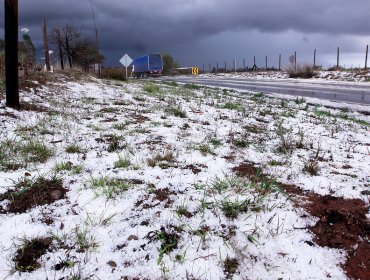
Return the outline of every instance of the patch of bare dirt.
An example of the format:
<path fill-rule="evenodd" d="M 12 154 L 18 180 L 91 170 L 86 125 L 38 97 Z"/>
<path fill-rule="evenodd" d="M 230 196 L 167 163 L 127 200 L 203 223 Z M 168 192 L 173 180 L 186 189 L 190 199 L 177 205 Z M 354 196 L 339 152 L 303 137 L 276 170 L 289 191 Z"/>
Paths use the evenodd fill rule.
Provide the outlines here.
<path fill-rule="evenodd" d="M 9 200 L 9 204 L 7 205 L 6 209 L 0 206 L 0 213 L 24 213 L 28 210 L 36 206 L 41 205 L 50 204 L 60 199 L 64 198 L 67 191 L 62 184 L 62 180 L 49 180 L 42 178 L 37 178 L 33 182 L 26 178 L 15 186 L 14 189 L 10 190 L 5 193 L 0 195 L 0 201 Z"/>
<path fill-rule="evenodd" d="M 150 120 L 148 117 L 142 115 L 134 114 L 130 116 L 133 120 L 129 123 L 134 124 L 140 124 Z"/>
<path fill-rule="evenodd" d="M 232 169 L 232 170 L 236 175 L 240 177 L 244 177 L 250 180 L 255 178 L 258 172 L 258 170 L 254 165 L 253 163 L 249 162 L 245 162 L 241 164 L 240 165 L 233 168 Z"/>
<path fill-rule="evenodd" d="M 5 112 L 4 113 L 0 113 L 0 117 L 1 116 L 9 117 L 14 119 L 18 119 L 18 117 L 13 114 L 15 113 Z"/>
<path fill-rule="evenodd" d="M 207 166 L 203 164 L 197 164 L 199 165 L 193 164 L 189 164 L 191 165 L 187 165 L 181 168 L 183 169 L 187 169 L 191 170 L 193 174 L 197 174 L 201 172 L 203 170 L 200 168 L 207 168 Z"/>
<path fill-rule="evenodd" d="M 315 234 L 314 242 L 320 246 L 347 250 L 348 255 L 346 263 L 342 265 L 345 272 L 350 279 L 370 279 L 370 224 L 366 216 L 369 210 L 369 206 L 362 200 L 358 199 L 347 199 L 335 197 L 328 195 L 322 196 L 315 193 L 304 191 L 295 186 L 282 184 L 279 186 L 288 193 L 299 197 L 298 205 L 303 208 L 311 215 L 319 218 L 319 221 L 309 229 Z"/>
<path fill-rule="evenodd" d="M 30 272 L 35 270 L 40 267 L 40 262 L 39 264 L 38 259 L 48 251 L 50 247 L 52 242 L 51 238 L 38 238 L 26 242 L 22 247 L 18 249 L 15 257 L 13 260 L 16 266 L 16 270 L 22 272 Z"/>

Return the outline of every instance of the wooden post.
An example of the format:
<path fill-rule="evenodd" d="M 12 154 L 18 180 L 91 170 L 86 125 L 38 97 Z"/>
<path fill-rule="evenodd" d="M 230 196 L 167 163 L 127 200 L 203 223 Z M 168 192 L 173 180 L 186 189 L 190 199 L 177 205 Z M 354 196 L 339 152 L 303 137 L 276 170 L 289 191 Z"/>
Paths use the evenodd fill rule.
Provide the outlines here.
<path fill-rule="evenodd" d="M 367 44 L 366 49 L 365 63 L 365 71 L 367 69 L 367 65 L 368 55 L 368 47 L 369 47 Z"/>
<path fill-rule="evenodd" d="M 62 47 L 60 33 L 59 27 L 56 31 L 57 35 L 57 39 L 58 43 L 59 53 L 60 61 L 61 69 L 64 70 L 64 65 L 63 56 Z"/>
<path fill-rule="evenodd" d="M 295 73 L 297 70 L 297 60 L 296 57 L 297 59 L 296 54 L 296 50 L 294 53 L 294 63 Z"/>
<path fill-rule="evenodd" d="M 47 34 L 46 23 L 45 18 L 42 19 L 43 27 L 43 34 L 44 50 L 45 62 L 47 71 L 50 71 L 50 62 L 49 57 L 48 40 Z"/>
<path fill-rule="evenodd" d="M 279 69 L 278 69 L 280 72 L 281 68 L 281 54 L 279 54 Z"/>
<path fill-rule="evenodd" d="M 66 48 L 68 60 L 70 68 L 72 68 L 72 60 L 69 48 L 69 42 L 67 34 L 65 37 Z"/>
<path fill-rule="evenodd" d="M 18 76 L 18 0 L 4 0 L 5 8 L 5 66 L 6 96 L 6 106 L 13 107 L 19 107 L 19 99 Z"/>
<path fill-rule="evenodd" d="M 316 49 L 314 49 L 314 55 L 313 68 L 317 67 L 316 66 Z"/>
<path fill-rule="evenodd" d="M 337 68 L 339 68 L 339 47 L 337 47 Z"/>
<path fill-rule="evenodd" d="M 267 55 L 265 58 L 265 69 L 266 71 L 268 67 L 266 66 L 268 65 L 267 60 Z"/>

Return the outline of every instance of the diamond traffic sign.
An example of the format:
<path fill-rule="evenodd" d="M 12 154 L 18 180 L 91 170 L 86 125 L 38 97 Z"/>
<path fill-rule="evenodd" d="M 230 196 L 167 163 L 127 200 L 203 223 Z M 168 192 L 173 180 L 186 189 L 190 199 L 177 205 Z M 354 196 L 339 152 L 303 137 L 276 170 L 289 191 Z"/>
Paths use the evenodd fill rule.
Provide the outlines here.
<path fill-rule="evenodd" d="M 119 61 L 123 66 L 128 67 L 133 61 L 131 57 L 127 54 L 125 54 Z"/>

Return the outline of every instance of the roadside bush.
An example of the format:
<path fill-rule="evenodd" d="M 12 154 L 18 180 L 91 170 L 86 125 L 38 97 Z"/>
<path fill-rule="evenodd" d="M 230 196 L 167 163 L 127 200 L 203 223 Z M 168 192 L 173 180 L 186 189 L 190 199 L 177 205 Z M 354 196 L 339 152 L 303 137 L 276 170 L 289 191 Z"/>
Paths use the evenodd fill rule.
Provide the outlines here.
<path fill-rule="evenodd" d="M 101 78 L 108 79 L 124 81 L 126 80 L 126 75 L 125 71 L 127 71 L 123 68 L 105 68 L 101 70 Z"/>
<path fill-rule="evenodd" d="M 294 67 L 290 66 L 288 69 L 288 73 L 290 78 L 299 78 L 308 79 L 313 77 L 316 76 L 316 73 L 311 65 L 310 65 L 304 64 L 306 65 L 297 65 L 297 69 L 295 71 Z"/>

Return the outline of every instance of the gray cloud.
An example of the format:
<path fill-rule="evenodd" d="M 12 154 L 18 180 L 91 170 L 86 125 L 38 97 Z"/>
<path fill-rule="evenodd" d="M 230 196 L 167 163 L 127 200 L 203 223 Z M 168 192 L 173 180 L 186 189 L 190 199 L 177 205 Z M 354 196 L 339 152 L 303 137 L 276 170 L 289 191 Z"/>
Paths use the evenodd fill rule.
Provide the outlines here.
<path fill-rule="evenodd" d="M 223 50 L 232 49 L 236 56 L 247 47 L 255 49 L 258 54 L 263 55 L 260 46 L 265 44 L 263 38 L 269 42 L 269 48 L 277 52 L 288 52 L 290 48 L 304 49 L 308 47 L 325 48 L 329 47 L 330 41 L 321 42 L 317 39 L 330 37 L 334 48 L 338 43 L 344 43 L 354 36 L 368 40 L 370 35 L 370 23 L 368 16 L 370 1 L 366 0 L 349 1 L 345 0 L 263 0 L 155 0 L 138 0 L 132 1 L 110 0 L 93 0 L 102 51 L 105 55 L 109 64 L 114 63 L 123 52 L 130 52 L 133 56 L 148 52 L 160 52 L 164 50 L 173 52 L 181 62 L 204 63 L 213 59 L 212 53 L 225 57 L 229 54 Z M 93 25 L 90 0 L 41 0 L 25 1 L 19 0 L 20 25 L 30 28 L 30 34 L 36 43 L 41 45 L 41 19 L 45 16 L 49 27 L 62 26 L 68 23 L 80 28 L 93 37 Z M 288 44 L 279 43 L 279 35 L 289 42 Z M 234 34 L 232 43 L 240 47 L 230 46 L 230 34 Z M 3 37 L 3 22 L 0 22 L 0 36 Z M 253 36 L 253 40 L 248 40 L 243 36 Z M 203 50 L 207 45 L 213 49 Z M 0 14 L 3 19 L 3 9 Z M 216 40 L 217 44 L 211 43 Z"/>

